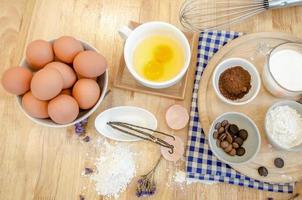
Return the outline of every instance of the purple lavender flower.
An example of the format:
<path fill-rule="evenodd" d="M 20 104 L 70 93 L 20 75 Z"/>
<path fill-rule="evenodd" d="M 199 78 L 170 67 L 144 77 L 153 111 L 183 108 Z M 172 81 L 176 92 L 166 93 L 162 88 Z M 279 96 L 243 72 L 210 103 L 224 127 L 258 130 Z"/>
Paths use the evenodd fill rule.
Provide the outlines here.
<path fill-rule="evenodd" d="M 75 133 L 79 136 L 80 136 L 85 133 L 85 128 L 88 122 L 88 118 L 87 118 L 83 120 L 82 121 L 75 124 Z"/>
<path fill-rule="evenodd" d="M 137 184 L 136 195 L 137 197 L 150 196 L 154 194 L 155 194 L 156 190 L 156 185 L 154 179 L 154 174 L 157 167 L 162 157 L 160 157 L 157 162 L 153 169 L 148 173 L 145 175 L 141 176 L 141 177 L 142 178 L 138 179 Z"/>
<path fill-rule="evenodd" d="M 156 187 L 154 179 L 154 171 L 152 171 L 145 175 L 137 181 L 138 184 L 136 192 L 137 197 L 149 196 L 154 194 L 156 190 Z"/>

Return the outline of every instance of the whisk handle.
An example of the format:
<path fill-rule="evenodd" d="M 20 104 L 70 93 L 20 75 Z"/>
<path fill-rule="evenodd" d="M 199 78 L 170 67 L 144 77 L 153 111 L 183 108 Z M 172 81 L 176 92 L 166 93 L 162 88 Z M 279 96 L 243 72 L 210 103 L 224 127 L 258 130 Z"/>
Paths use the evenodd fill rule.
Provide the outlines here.
<path fill-rule="evenodd" d="M 271 9 L 281 8 L 288 7 L 297 6 L 302 5 L 302 0 L 273 0 L 268 2 L 268 8 Z"/>

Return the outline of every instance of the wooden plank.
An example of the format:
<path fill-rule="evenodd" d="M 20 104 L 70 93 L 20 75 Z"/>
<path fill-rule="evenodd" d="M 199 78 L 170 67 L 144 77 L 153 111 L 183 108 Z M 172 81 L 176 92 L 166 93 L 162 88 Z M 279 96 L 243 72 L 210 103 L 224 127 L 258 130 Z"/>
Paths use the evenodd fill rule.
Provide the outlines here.
<path fill-rule="evenodd" d="M 110 85 L 112 85 L 122 53 L 123 42 L 117 32 L 118 28 L 132 20 L 142 23 L 147 21 L 158 20 L 169 22 L 179 27 L 178 13 L 182 0 L 83 0 L 79 1 L 71 0 L 42 0 L 38 1 L 30 0 L 1 0 L 0 5 L 0 76 L 8 68 L 19 63 L 26 44 L 35 38 L 52 39 L 62 35 L 72 35 L 89 43 L 94 46 L 107 58 L 110 68 Z M 96 194 L 93 185 L 81 173 L 85 166 L 90 166 L 94 163 L 90 160 L 98 155 L 91 143 L 83 144 L 73 133 L 73 129 L 56 129 L 44 128 L 29 121 L 18 109 L 13 96 L 0 89 L 0 117 L 1 121 L 0 142 L 0 199 L 11 200 L 27 199 L 48 200 L 55 200 L 78 199 L 78 194 L 84 194 L 87 199 L 104 199 Z M 173 199 L 177 200 L 190 199 L 265 199 L 270 196 L 279 199 L 286 199 L 291 196 L 287 194 L 272 193 L 224 184 L 209 185 L 191 184 L 182 188 L 170 182 L 178 169 L 184 169 L 185 162 L 178 163 L 176 167 L 171 163 L 164 161 L 160 165 L 156 174 L 157 186 L 157 194 L 147 199 Z M 93 126 L 96 115 L 108 107 L 123 105 L 133 105 L 142 107 L 151 111 L 157 116 L 160 130 L 181 136 L 184 141 L 186 141 L 188 129 L 177 131 L 171 131 L 164 122 L 165 111 L 171 104 L 178 103 L 190 109 L 191 95 L 189 91 L 183 101 L 178 101 L 165 98 L 117 89 L 113 89 L 96 113 L 90 118 L 87 129 L 88 134 L 94 142 L 98 136 Z M 285 31 L 297 36 L 302 36 L 302 8 L 293 8 L 289 9 L 270 11 L 255 17 L 238 25 L 229 27 L 233 30 L 245 32 L 274 31 Z M 159 154 L 158 148 L 152 144 L 140 142 L 134 145 L 145 157 L 138 162 L 138 175 L 145 173 L 152 167 Z M 135 199 L 135 180 L 133 180 L 126 191 L 121 195 L 120 199 Z M 187 89 L 192 92 L 193 80 L 193 75 Z M 89 153 L 88 158 L 85 153 Z"/>

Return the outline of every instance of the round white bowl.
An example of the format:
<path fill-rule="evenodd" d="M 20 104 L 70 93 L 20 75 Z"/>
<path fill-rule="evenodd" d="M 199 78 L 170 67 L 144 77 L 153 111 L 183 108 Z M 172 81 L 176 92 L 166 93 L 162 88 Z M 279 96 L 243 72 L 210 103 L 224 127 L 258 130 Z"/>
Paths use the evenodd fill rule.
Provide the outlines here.
<path fill-rule="evenodd" d="M 151 22 L 145 23 L 131 31 L 129 28 L 125 44 L 124 51 L 124 57 L 127 68 L 131 74 L 138 82 L 147 87 L 156 89 L 160 89 L 169 87 L 177 83 L 185 74 L 188 69 L 190 62 L 191 56 L 191 52 L 189 43 L 187 39 L 183 33 L 179 29 L 172 25 L 168 23 L 154 21 L 156 22 Z M 179 73 L 173 78 L 167 81 L 161 82 L 156 82 L 147 80 L 138 74 L 134 66 L 133 61 L 133 57 L 134 51 L 139 43 L 147 37 L 153 35 L 164 35 L 173 38 L 178 41 L 179 41 L 182 46 L 184 50 L 185 56 L 185 61 L 184 65 Z"/>
<path fill-rule="evenodd" d="M 213 121 L 208 136 L 209 145 L 214 155 L 220 160 L 228 164 L 235 165 L 243 164 L 246 163 L 250 162 L 253 158 L 255 158 L 258 153 L 260 149 L 261 143 L 261 137 L 258 129 L 255 123 L 247 116 L 241 113 L 235 112 L 228 112 L 223 114 Z M 217 148 L 216 142 L 217 140 L 213 138 L 213 134 L 215 130 L 215 126 L 217 122 L 221 122 L 228 119 L 229 123 L 235 124 L 240 128 L 238 129 L 243 129 L 247 130 L 248 134 L 248 137 L 244 142 L 242 146 L 243 147 L 245 148 L 246 152 L 243 156 L 231 156 L 224 152 L 222 148 L 218 147 Z"/>
<path fill-rule="evenodd" d="M 107 91 L 108 83 L 108 68 L 99 78 L 98 76 L 97 82 L 99 85 L 101 89 L 101 93 L 100 97 L 95 106 L 90 109 L 86 110 L 80 110 L 80 112 L 78 116 L 74 121 L 67 124 L 58 124 L 53 121 L 49 118 L 45 119 L 41 119 L 32 117 L 28 114 L 26 112 L 23 108 L 22 105 L 22 97 L 23 95 L 16 96 L 17 100 L 17 103 L 19 107 L 27 117 L 31 120 L 36 123 L 47 127 L 58 128 L 67 127 L 75 124 L 89 117 L 99 106 L 103 100 Z M 98 50 L 87 43 L 83 41 L 80 41 L 84 47 L 85 50 L 91 50 L 97 52 L 98 52 Z M 20 66 L 28 69 L 33 72 L 36 70 L 32 70 L 29 66 L 29 65 L 26 61 L 25 56 L 21 61 Z M 55 42 L 53 41 L 55 40 L 50 40 L 51 43 Z"/>
<path fill-rule="evenodd" d="M 267 128 L 267 123 L 268 113 L 274 109 L 279 106 L 288 106 L 294 109 L 302 116 L 302 106 L 301 104 L 294 101 L 286 100 L 282 101 L 280 101 L 272 105 L 268 110 L 266 114 L 265 121 L 265 132 L 270 144 L 271 144 L 276 148 L 282 150 L 298 152 L 301 152 L 302 150 L 302 144 L 299 145 L 295 147 L 288 149 L 289 148 L 285 148 L 276 142 L 274 140 L 271 136 L 271 135 Z"/>
<path fill-rule="evenodd" d="M 251 101 L 255 99 L 259 92 L 261 87 L 261 80 L 258 72 L 256 68 L 253 64 L 246 60 L 241 58 L 229 58 L 220 63 L 215 69 L 213 74 L 212 81 L 212 82 L 215 92 L 220 99 L 224 102 L 233 105 L 242 105 L 250 103 Z M 220 91 L 219 86 L 219 79 L 221 74 L 226 70 L 236 66 L 240 66 L 244 69 L 248 71 L 251 76 L 251 88 L 249 92 L 242 98 L 237 100 L 231 100 L 224 97 Z"/>

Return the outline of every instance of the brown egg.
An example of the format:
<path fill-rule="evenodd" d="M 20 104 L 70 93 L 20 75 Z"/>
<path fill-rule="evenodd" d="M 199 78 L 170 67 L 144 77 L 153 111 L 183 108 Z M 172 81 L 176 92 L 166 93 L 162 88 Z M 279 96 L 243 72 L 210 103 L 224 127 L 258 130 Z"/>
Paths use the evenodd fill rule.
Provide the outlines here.
<path fill-rule="evenodd" d="M 37 98 L 41 100 L 49 100 L 53 98 L 59 94 L 63 88 L 64 81 L 59 71 L 55 69 L 51 68 L 46 68 L 37 72 L 33 77 L 31 83 L 31 90 L 33 95 Z"/>
<path fill-rule="evenodd" d="M 75 120 L 77 117 L 79 113 L 79 107 L 76 101 L 73 97 L 63 94 L 61 95 L 60 95 L 51 100 L 48 105 L 48 112 L 51 119 L 55 122 L 59 124 L 66 124 L 71 122 Z"/>
<path fill-rule="evenodd" d="M 77 79 L 76 75 L 72 68 L 69 66 L 63 63 L 59 62 L 51 62 L 44 67 L 47 68 L 53 68 L 57 70 L 61 73 L 62 77 L 63 77 L 64 83 L 63 87 L 64 89 L 69 88 L 73 86 Z"/>
<path fill-rule="evenodd" d="M 30 88 L 30 84 L 32 77 L 33 76 L 31 71 L 25 68 L 21 67 L 14 67 L 5 71 L 2 77 L 2 85 L 7 92 L 17 95 L 21 95 L 28 91 Z"/>
<path fill-rule="evenodd" d="M 81 79 L 91 79 L 95 81 L 97 81 L 97 78 L 99 77 L 88 78 L 83 76 L 79 74 L 76 74 L 78 80 Z"/>
<path fill-rule="evenodd" d="M 100 54 L 94 51 L 83 51 L 76 56 L 73 63 L 73 66 L 77 74 L 79 74 L 85 77 L 90 78 L 96 77 L 102 75 L 105 71 L 107 67 L 107 62 L 105 58 Z"/>
<path fill-rule="evenodd" d="M 72 63 L 74 59 L 74 58 L 79 52 L 84 51 L 84 48 L 80 41 L 70 36 L 63 36 L 57 39 L 56 39 L 53 45 L 54 51 L 57 58 L 62 61 L 66 63 Z"/>
<path fill-rule="evenodd" d="M 65 89 L 61 91 L 60 94 L 65 94 L 71 96 L 72 96 L 72 90 L 70 89 Z"/>
<path fill-rule="evenodd" d="M 88 109 L 93 107 L 97 102 L 100 96 L 100 88 L 96 81 L 89 79 L 81 79 L 77 81 L 74 86 L 72 92 L 73 97 L 75 98 L 78 103 L 80 108 L 83 109 Z"/>
<path fill-rule="evenodd" d="M 54 55 L 52 47 L 52 45 L 50 42 L 43 40 L 35 40 L 28 44 L 26 51 L 26 59 L 28 63 L 31 67 L 32 68 L 37 70 L 42 68 L 47 64 L 53 61 L 54 59 Z"/>
<path fill-rule="evenodd" d="M 48 112 L 48 101 L 44 101 L 40 100 L 33 96 L 31 91 L 28 91 L 22 98 L 22 106 L 26 112 L 27 113 L 31 116 L 37 118 L 47 118 L 49 117 Z"/>

